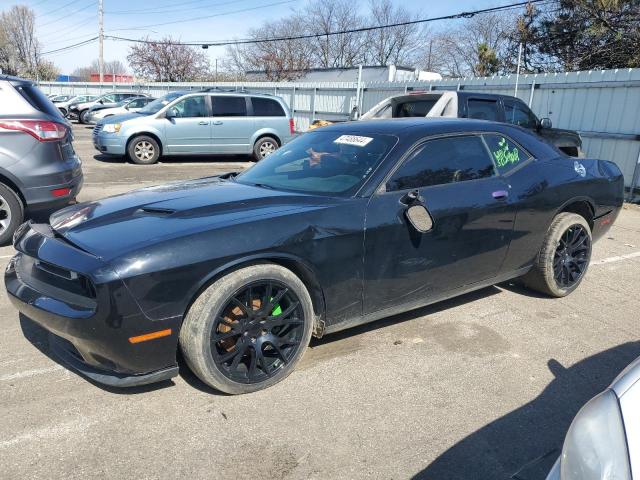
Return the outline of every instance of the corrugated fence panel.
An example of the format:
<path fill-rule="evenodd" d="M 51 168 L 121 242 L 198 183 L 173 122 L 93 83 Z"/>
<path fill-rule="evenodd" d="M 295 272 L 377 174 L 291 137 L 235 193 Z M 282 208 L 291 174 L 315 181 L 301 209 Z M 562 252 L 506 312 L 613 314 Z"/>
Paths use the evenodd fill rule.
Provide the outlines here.
<path fill-rule="evenodd" d="M 517 96 L 531 107 L 538 117 L 549 117 L 554 127 L 578 130 L 583 137 L 585 150 L 588 156 L 615 161 L 624 173 L 627 187 L 640 176 L 640 69 L 613 70 L 546 74 L 527 74 L 519 76 Z M 281 96 L 293 111 L 296 129 L 304 132 L 315 119 L 345 120 L 358 100 L 357 84 L 352 82 L 268 82 L 174 83 L 116 84 L 41 82 L 40 86 L 45 93 L 76 94 L 98 94 L 113 91 L 139 91 L 158 97 L 172 90 L 195 90 L 200 88 L 216 86 L 222 89 L 240 90 Z M 514 95 L 516 75 L 501 77 L 465 78 L 426 82 L 375 82 L 363 83 L 359 98 L 360 112 L 365 112 L 387 97 L 415 90 L 425 91 L 460 90 Z"/>

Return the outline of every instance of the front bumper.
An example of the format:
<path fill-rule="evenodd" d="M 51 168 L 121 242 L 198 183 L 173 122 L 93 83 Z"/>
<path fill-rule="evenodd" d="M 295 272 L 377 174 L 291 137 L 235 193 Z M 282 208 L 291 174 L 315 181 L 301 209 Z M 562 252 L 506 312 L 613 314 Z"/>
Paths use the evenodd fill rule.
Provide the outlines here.
<path fill-rule="evenodd" d="M 181 318 L 176 317 L 160 320 L 151 320 L 144 315 L 122 281 L 100 259 L 77 248 L 56 236 L 48 225 L 28 224 L 18 230 L 15 246 L 19 253 L 9 261 L 5 274 L 5 284 L 9 299 L 18 311 L 53 334 L 52 350 L 67 365 L 97 382 L 113 386 L 124 387 L 156 382 L 176 376 L 179 372 L 176 360 L 177 340 Z M 170 330 L 170 335 L 138 343 L 132 343 L 131 338 L 162 330 Z"/>
<path fill-rule="evenodd" d="M 93 134 L 93 140 L 94 148 L 102 153 L 113 155 L 125 155 L 126 151 L 126 139 L 115 133 L 108 133 L 101 132 Z"/>

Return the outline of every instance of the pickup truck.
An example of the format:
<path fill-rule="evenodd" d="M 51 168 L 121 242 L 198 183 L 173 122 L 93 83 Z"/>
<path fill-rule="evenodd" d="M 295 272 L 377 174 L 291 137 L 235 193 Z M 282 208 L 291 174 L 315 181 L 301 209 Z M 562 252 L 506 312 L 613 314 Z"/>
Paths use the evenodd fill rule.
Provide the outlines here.
<path fill-rule="evenodd" d="M 549 118 L 538 119 L 528 106 L 521 100 L 513 96 L 461 91 L 432 91 L 428 92 L 413 92 L 406 94 L 389 97 L 379 103 L 361 116 L 359 120 L 383 119 L 413 117 L 438 117 L 467 118 L 489 120 L 513 124 L 533 131 L 568 155 L 575 157 L 585 157 L 582 148 L 582 140 L 579 134 L 575 131 L 553 128 Z M 313 123 L 312 128 L 316 128 L 333 122 L 319 120 Z"/>

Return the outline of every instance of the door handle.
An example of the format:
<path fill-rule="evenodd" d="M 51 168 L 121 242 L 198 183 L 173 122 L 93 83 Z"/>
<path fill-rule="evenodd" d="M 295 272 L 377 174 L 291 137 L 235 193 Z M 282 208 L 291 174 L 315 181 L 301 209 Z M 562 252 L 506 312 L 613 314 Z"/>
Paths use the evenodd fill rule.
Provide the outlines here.
<path fill-rule="evenodd" d="M 496 191 L 492 192 L 492 195 L 495 200 L 504 200 L 508 198 L 508 191 L 504 190 L 498 190 L 500 191 Z"/>
<path fill-rule="evenodd" d="M 209 122 L 204 121 L 200 121 L 199 124 L 200 125 L 209 125 Z"/>
<path fill-rule="evenodd" d="M 224 123 L 221 121 L 215 121 L 214 120 L 213 125 L 221 125 Z"/>

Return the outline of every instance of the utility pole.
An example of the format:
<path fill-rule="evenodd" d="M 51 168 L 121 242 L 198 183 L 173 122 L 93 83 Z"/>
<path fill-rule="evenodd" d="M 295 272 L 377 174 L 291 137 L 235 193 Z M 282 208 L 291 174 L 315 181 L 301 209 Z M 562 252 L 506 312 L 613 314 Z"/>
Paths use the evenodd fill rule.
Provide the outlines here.
<path fill-rule="evenodd" d="M 99 0 L 98 5 L 99 27 L 99 79 L 101 84 L 104 80 L 104 55 L 103 53 L 104 35 L 103 0 Z"/>

